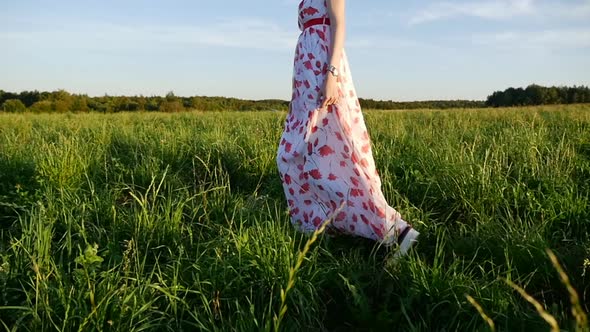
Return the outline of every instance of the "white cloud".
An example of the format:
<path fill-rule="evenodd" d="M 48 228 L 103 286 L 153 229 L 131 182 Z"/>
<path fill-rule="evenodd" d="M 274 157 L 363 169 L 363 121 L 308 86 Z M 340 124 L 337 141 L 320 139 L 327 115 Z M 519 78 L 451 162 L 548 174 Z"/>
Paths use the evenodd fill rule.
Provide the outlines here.
<path fill-rule="evenodd" d="M 551 3 L 548 3 L 542 6 L 542 11 L 545 15 L 545 16 L 564 19 L 575 19 L 590 20 L 590 0 L 583 0 L 578 3 L 568 3 L 560 1 L 556 1 Z"/>
<path fill-rule="evenodd" d="M 411 15 L 408 21 L 410 25 L 425 23 L 449 18 L 460 17 L 474 17 L 495 20 L 499 20 L 525 16 L 535 16 L 540 18 L 567 19 L 574 19 L 585 20 L 590 19 L 590 0 L 577 0 L 573 1 L 551 0 L 479 0 L 475 1 L 446 1 L 432 4 Z"/>
<path fill-rule="evenodd" d="M 414 39 L 402 38 L 394 36 L 380 35 L 373 35 L 365 35 L 351 36 L 345 44 L 345 48 L 350 49 L 373 51 L 400 51 L 402 50 L 407 51 L 411 50 L 425 52 L 440 52 L 449 50 L 447 47 Z"/>
<path fill-rule="evenodd" d="M 535 10 L 534 5 L 535 0 L 497 0 L 491 1 L 450 2 L 446 2 L 436 3 L 428 7 L 412 16 L 409 21 L 410 24 L 418 24 L 448 18 L 459 16 L 469 16 L 490 19 L 499 19 L 508 18 L 521 15 L 531 14 Z"/>
<path fill-rule="evenodd" d="M 474 44 L 491 46 L 495 48 L 514 50 L 520 49 L 531 50 L 558 50 L 566 48 L 590 48 L 590 28 L 569 28 L 567 29 L 550 29 L 539 31 L 507 31 L 498 33 L 477 35 L 472 38 Z"/>
<path fill-rule="evenodd" d="M 225 21 L 200 26 L 194 25 L 181 26 L 165 25 L 154 25 L 136 26 L 98 22 L 52 23 L 36 30 L 29 26 L 26 30 L 14 31 L 7 29 L 0 30 L 0 41 L 10 41 L 13 45 L 21 43 L 45 46 L 75 48 L 124 49 L 144 46 L 151 49 L 155 43 L 176 46 L 211 46 L 250 49 L 262 49 L 276 51 L 294 49 L 298 31 L 284 29 L 274 22 L 258 19 L 249 19 L 245 18 Z"/>

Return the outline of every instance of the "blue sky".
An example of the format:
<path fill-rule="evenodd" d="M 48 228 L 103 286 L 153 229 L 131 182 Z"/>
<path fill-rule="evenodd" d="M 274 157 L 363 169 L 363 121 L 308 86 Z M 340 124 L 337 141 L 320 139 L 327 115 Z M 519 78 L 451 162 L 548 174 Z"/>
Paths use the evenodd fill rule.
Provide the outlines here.
<path fill-rule="evenodd" d="M 0 13 L 0 88 L 8 91 L 65 89 L 72 92 L 93 95 L 163 95 L 172 90 L 177 95 L 231 96 L 251 99 L 290 98 L 293 51 L 299 32 L 297 26 L 297 0 L 232 0 L 214 1 L 192 0 L 104 0 L 100 1 L 46 0 L 20 0 L 3 3 Z M 348 0 L 346 49 L 358 95 L 367 98 L 403 100 L 454 99 L 485 99 L 492 91 L 535 83 L 545 85 L 590 85 L 590 0 L 477 0 L 445 1 L 417 0 Z"/>

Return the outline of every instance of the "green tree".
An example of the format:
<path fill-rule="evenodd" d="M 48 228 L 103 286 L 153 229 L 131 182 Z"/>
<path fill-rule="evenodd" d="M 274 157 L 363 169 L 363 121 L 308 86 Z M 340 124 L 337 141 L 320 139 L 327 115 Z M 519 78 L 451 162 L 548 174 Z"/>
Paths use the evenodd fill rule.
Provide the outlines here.
<path fill-rule="evenodd" d="M 36 91 L 24 91 L 19 94 L 18 99 L 19 99 L 24 103 L 26 107 L 30 107 L 31 106 L 36 102 L 40 100 L 41 100 L 41 95 L 38 91 L 34 90 Z"/>
<path fill-rule="evenodd" d="M 560 103 L 559 92 L 557 88 L 555 87 L 549 87 L 551 88 L 547 88 L 545 94 L 545 104 L 558 104 Z"/>
<path fill-rule="evenodd" d="M 155 98 L 149 98 L 147 102 L 145 107 L 146 111 L 158 111 L 159 109 L 159 101 Z"/>
<path fill-rule="evenodd" d="M 159 111 L 164 112 L 180 112 L 185 110 L 182 103 L 178 100 L 172 101 L 165 100 L 160 104 L 159 109 Z"/>
<path fill-rule="evenodd" d="M 4 112 L 21 113 L 27 111 L 26 107 L 24 103 L 18 99 L 9 99 L 5 101 L 4 101 L 2 105 L 2 109 Z"/>
<path fill-rule="evenodd" d="M 47 100 L 42 100 L 33 104 L 30 108 L 31 111 L 35 113 L 44 113 L 53 112 L 52 103 L 51 101 Z"/>
<path fill-rule="evenodd" d="M 50 97 L 49 97 L 52 103 L 52 111 L 60 113 L 68 112 L 72 110 L 73 99 L 72 95 L 68 92 L 62 89 L 60 89 L 51 93 Z"/>
<path fill-rule="evenodd" d="M 71 109 L 69 109 L 73 112 L 89 112 L 90 109 L 89 109 L 87 101 L 88 98 L 85 96 L 75 95 L 77 96 L 73 96 L 72 101 Z"/>
<path fill-rule="evenodd" d="M 168 93 L 167 94 L 164 101 L 159 105 L 159 111 L 164 112 L 180 112 L 185 110 L 183 104 L 179 98 L 175 96 L 173 92 L 172 91 Z"/>
<path fill-rule="evenodd" d="M 145 111 L 146 109 L 146 105 L 147 103 L 146 99 L 142 96 L 138 97 L 135 97 L 133 101 L 137 104 L 137 110 L 140 111 Z"/>
<path fill-rule="evenodd" d="M 543 89 L 541 86 L 534 84 L 527 86 L 526 90 L 525 88 L 526 93 L 530 100 L 532 105 L 540 105 L 544 103 L 544 94 Z"/>

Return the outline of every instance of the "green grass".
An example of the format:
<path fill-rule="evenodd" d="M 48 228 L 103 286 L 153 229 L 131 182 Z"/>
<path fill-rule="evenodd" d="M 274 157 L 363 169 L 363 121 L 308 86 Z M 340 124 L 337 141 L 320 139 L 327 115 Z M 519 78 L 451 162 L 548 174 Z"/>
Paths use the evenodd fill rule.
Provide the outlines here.
<path fill-rule="evenodd" d="M 285 113 L 75 114 L 0 114 L 0 331 L 141 331 L 256 331 L 261 330 L 316 331 L 490 331 L 489 325 L 467 296 L 477 303 L 499 331 L 547 331 L 550 327 L 531 304 L 510 285 L 521 285 L 567 331 L 581 330 L 572 311 L 570 292 L 547 256 L 546 248 L 553 249 L 587 313 L 590 304 L 590 105 L 525 108 L 435 111 L 365 111 L 386 199 L 422 233 L 417 250 L 398 264 L 391 264 L 391 253 L 362 238 L 320 236 L 303 257 L 300 253 L 310 238 L 295 232 L 290 224 L 274 158 Z M 284 299 L 287 311 L 280 315 Z"/>

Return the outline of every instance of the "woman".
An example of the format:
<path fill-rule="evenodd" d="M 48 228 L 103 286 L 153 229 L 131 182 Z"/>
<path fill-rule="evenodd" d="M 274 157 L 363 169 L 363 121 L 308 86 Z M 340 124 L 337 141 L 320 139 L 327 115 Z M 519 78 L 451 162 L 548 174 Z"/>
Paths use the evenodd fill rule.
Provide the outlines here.
<path fill-rule="evenodd" d="M 303 232 L 311 232 L 319 228 L 324 221 L 332 217 L 328 230 L 369 238 L 389 246 L 395 243 L 401 245 L 397 255 L 405 254 L 419 235 L 386 201 L 381 190 L 381 182 L 373 159 L 370 140 L 352 80 L 346 55 L 343 47 L 345 36 L 345 0 L 302 0 L 299 6 L 299 27 L 301 31 L 295 53 L 291 102 L 278 150 L 276 159 L 288 204 L 292 224 Z"/>

